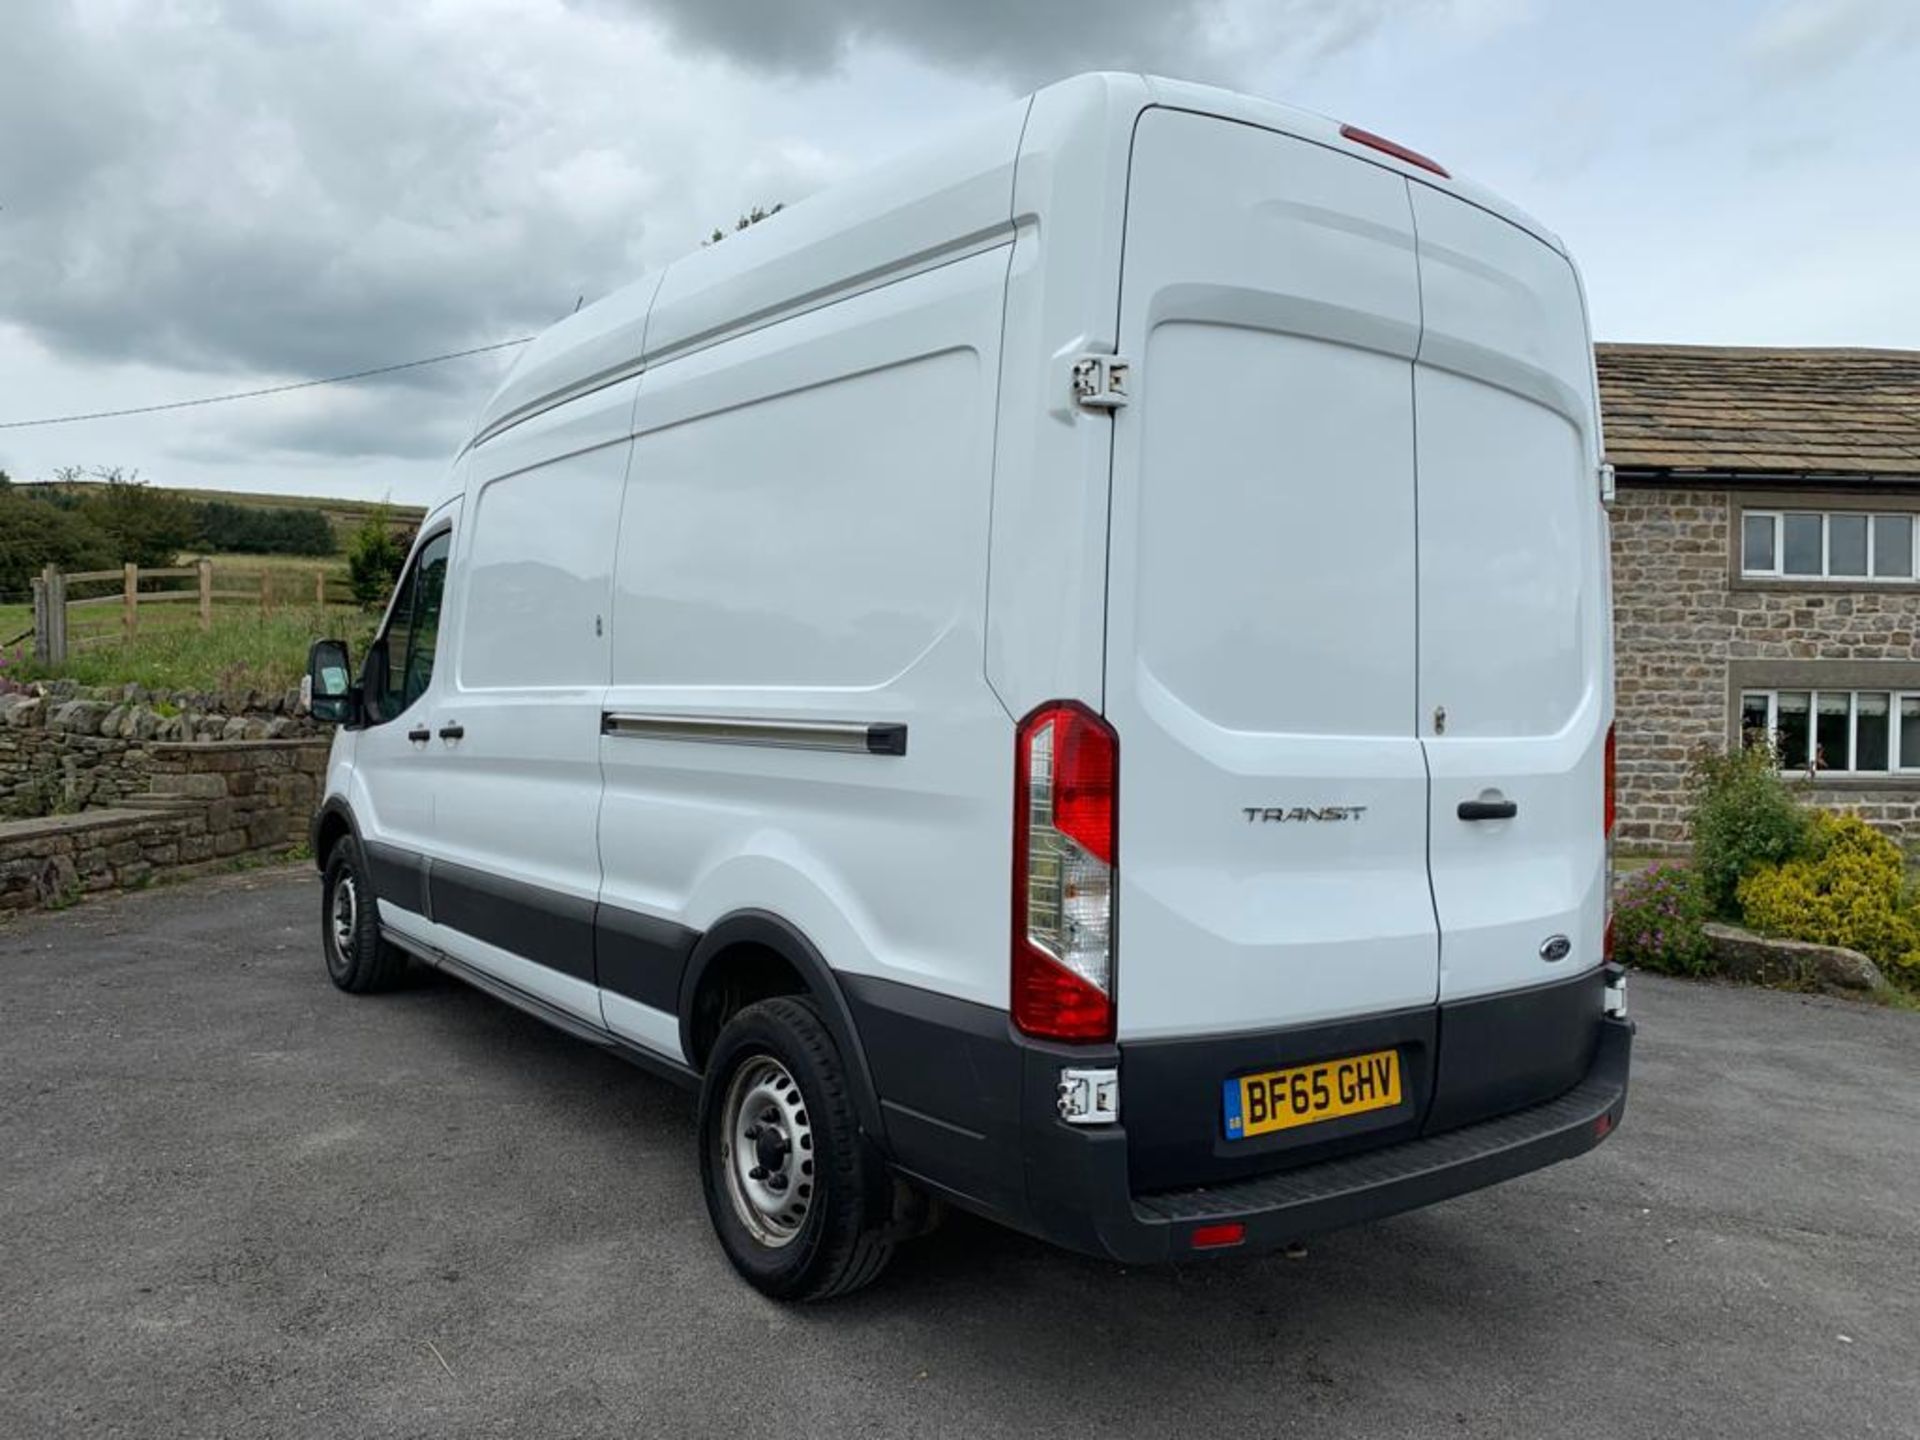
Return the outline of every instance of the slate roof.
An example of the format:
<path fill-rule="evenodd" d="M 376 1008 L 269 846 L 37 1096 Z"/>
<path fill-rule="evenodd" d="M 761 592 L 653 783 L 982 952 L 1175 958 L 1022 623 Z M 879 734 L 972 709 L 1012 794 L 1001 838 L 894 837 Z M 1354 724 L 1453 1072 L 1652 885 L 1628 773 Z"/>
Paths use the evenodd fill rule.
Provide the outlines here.
<path fill-rule="evenodd" d="M 1848 479 L 1920 477 L 1920 351 L 1852 349 L 1786 349 L 1602 343 L 1596 349 L 1607 457 L 1619 471 L 1707 471 Z"/>

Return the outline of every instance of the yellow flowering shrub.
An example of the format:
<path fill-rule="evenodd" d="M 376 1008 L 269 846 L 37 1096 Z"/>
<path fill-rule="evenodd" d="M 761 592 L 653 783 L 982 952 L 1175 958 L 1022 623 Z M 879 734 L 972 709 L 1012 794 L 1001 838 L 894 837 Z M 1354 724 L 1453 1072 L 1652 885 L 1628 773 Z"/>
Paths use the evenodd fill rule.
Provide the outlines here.
<path fill-rule="evenodd" d="M 1801 856 L 1761 867 L 1738 882 L 1737 897 L 1747 925 L 1763 933 L 1857 950 L 1903 978 L 1920 978 L 1920 918 L 1905 901 L 1903 860 L 1898 847 L 1855 815 L 1816 812 L 1811 818 Z"/>

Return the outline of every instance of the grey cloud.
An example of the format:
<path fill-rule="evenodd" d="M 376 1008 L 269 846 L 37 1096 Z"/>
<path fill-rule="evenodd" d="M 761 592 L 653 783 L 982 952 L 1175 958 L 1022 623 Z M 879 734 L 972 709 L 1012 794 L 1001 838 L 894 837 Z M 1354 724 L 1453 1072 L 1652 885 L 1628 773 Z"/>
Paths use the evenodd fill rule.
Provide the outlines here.
<path fill-rule="evenodd" d="M 136 362 L 204 373 L 208 393 L 263 379 L 337 373 L 531 333 L 694 243 L 716 217 L 732 213 L 743 172 L 793 200 L 817 183 L 805 159 L 790 160 L 752 97 L 713 116 L 702 112 L 703 68 L 667 54 L 645 28 L 548 7 L 511 28 L 454 7 L 213 3 L 192 8 L 132 6 L 104 21 L 97 11 L 27 0 L 8 7 L 8 78 L 0 98 L 0 313 L 66 361 Z M 475 369 L 465 364 L 404 373 L 361 388 L 410 395 L 413 407 L 465 419 L 477 403 Z M 378 439 L 347 407 L 331 440 L 323 424 L 288 422 L 282 441 L 347 454 Z M 417 443 L 399 427 L 385 453 L 413 454 Z"/>
<path fill-rule="evenodd" d="M 428 396 L 396 388 L 355 385 L 314 391 L 272 405 L 247 408 L 168 447 L 172 457 L 226 465 L 307 460 L 331 462 L 386 458 L 443 462 L 454 454 L 467 432 L 478 399 L 503 369 L 496 357 L 475 357 L 449 367 L 452 376 Z"/>
<path fill-rule="evenodd" d="M 201 0 L 193 6 L 90 6 L 11 0 L 3 42 L 9 61 L 0 112 L 0 316 L 66 362 L 141 363 L 203 375 L 207 392 L 350 370 L 527 334 L 692 246 L 706 230 L 756 201 L 801 199 L 847 159 L 810 136 L 809 83 L 850 50 L 905 52 L 924 64 L 1010 90 L 1093 65 L 1140 67 L 1218 81 L 1355 44 L 1400 9 L 1390 0 L 1165 0 L 1086 7 L 1018 0 L 815 0 L 729 5 L 710 0 L 553 0 L 501 8 L 395 5 L 389 0 Z M 470 416 L 486 381 L 462 365 L 410 372 L 354 389 L 406 398 L 391 410 L 343 398 L 209 412 L 182 443 L 219 448 L 218 433 L 280 453 L 415 455 Z M 1418 0 L 1422 10 L 1442 12 L 1471 0 Z M 81 394 L 56 409 L 95 408 Z"/>
<path fill-rule="evenodd" d="M 1139 69 L 1219 83 L 1234 83 L 1277 57 L 1312 58 L 1358 43 L 1393 15 L 1411 8 L 1388 0 L 1111 0 L 1098 4 L 1075 4 L 1060 0 L 582 0 L 586 3 L 618 6 L 657 20 L 679 39 L 747 64 L 779 72 L 805 74 L 831 69 L 855 46 L 864 42 L 890 45 L 936 67 L 985 74 L 1023 90 L 1086 69 Z"/>
<path fill-rule="evenodd" d="M 738 3 L 715 3 L 711 0 L 627 0 L 635 8 L 658 18 L 689 43 L 711 47 L 737 60 L 774 69 L 805 72 L 831 68 L 856 41 L 871 40 L 894 44 L 938 65 L 987 71 L 1025 86 L 1086 68 L 1139 64 L 1150 57 L 1179 68 L 1204 67 L 1212 58 L 1200 33 L 1222 8 L 1219 0 L 1162 0 L 1158 3 L 1087 6 L 1019 0 L 785 0 L 742 0 Z"/>

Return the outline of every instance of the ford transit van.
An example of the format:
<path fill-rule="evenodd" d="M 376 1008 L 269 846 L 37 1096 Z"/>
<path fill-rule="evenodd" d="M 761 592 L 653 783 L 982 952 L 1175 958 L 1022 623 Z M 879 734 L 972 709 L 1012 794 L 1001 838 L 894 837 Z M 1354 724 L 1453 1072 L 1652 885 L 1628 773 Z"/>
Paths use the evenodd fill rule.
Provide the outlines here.
<path fill-rule="evenodd" d="M 1191 85 L 1106 73 L 1058 83 L 930 148 L 673 263 L 556 325 L 529 346 L 482 413 L 425 522 L 369 654 L 318 643 L 309 676 L 314 713 L 340 723 L 314 836 L 328 973 L 347 992 L 382 989 L 413 956 L 698 1091 L 704 1203 L 731 1263 L 770 1296 L 820 1298 L 861 1286 L 945 1204 L 1128 1263 L 1256 1252 L 1467 1191 L 1589 1150 L 1622 1118 L 1632 1033 L 1607 938 L 1612 716 L 1606 482 L 1584 295 L 1562 243 L 1523 212 L 1387 139 L 1284 107 Z"/>

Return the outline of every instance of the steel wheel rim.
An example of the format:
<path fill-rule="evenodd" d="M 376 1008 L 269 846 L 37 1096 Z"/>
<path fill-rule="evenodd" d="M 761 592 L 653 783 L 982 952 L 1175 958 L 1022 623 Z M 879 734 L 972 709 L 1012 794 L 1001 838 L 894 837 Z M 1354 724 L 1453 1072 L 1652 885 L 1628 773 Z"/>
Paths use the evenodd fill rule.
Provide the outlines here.
<path fill-rule="evenodd" d="M 815 1199 L 815 1160 L 813 1126 L 800 1088 L 784 1065 L 769 1055 L 757 1055 L 744 1062 L 736 1071 L 727 1089 L 718 1135 L 719 1159 L 729 1198 L 737 1218 L 758 1244 L 777 1250 L 800 1235 Z"/>
<path fill-rule="evenodd" d="M 357 887 L 354 877 L 349 873 L 341 876 L 334 886 L 329 915 L 330 935 L 335 956 L 342 966 L 351 961 L 357 936 L 358 912 Z"/>

